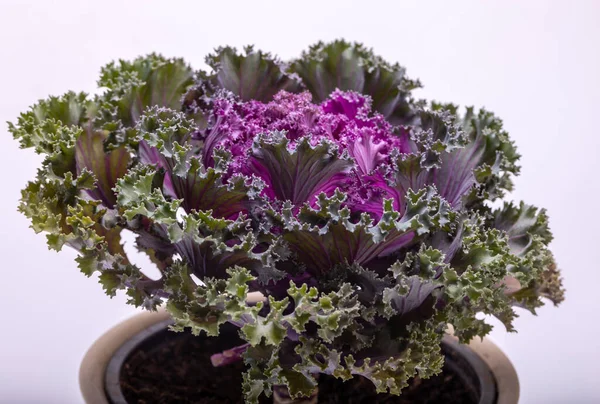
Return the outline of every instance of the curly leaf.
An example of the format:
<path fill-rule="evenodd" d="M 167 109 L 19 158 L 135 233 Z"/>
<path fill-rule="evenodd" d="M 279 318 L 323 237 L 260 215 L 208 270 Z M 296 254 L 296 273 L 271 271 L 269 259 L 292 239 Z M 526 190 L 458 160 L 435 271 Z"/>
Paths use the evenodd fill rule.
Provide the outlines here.
<path fill-rule="evenodd" d="M 264 180 L 266 184 L 265 191 L 269 196 L 283 201 L 287 200 L 295 204 L 300 204 L 310 201 L 320 192 L 333 191 L 342 180 L 353 164 L 349 159 L 339 153 L 331 143 L 322 140 L 318 145 L 312 146 L 310 139 L 306 137 L 298 140 L 292 150 L 289 146 L 289 140 L 281 133 L 274 132 L 269 135 L 259 136 L 256 139 L 252 148 L 252 168 L 255 174 Z"/>
<path fill-rule="evenodd" d="M 534 312 L 536 308 L 542 304 L 538 297 L 546 297 L 556 304 L 560 303 L 564 298 L 564 289 L 552 255 L 546 246 L 552 239 L 552 235 L 549 229 L 547 215 L 544 209 L 539 210 L 535 207 L 521 202 L 518 207 L 509 202 L 493 212 L 493 227 L 506 232 L 511 253 L 520 258 L 510 269 L 510 274 L 505 281 L 509 286 L 506 291 L 522 306 Z M 516 282 L 516 286 L 510 285 Z"/>
<path fill-rule="evenodd" d="M 297 92 L 301 87 L 300 79 L 296 75 L 285 72 L 285 67 L 282 62 L 270 55 L 259 50 L 255 50 L 251 45 L 244 49 L 244 54 L 239 54 L 235 48 L 227 47 L 216 49 L 215 53 L 207 56 L 206 63 L 213 69 L 214 73 L 209 79 L 214 85 L 230 91 L 245 101 L 253 100 L 262 101 L 270 101 L 276 93 L 282 90 Z"/>
<path fill-rule="evenodd" d="M 371 50 L 358 43 L 351 44 L 342 40 L 326 43 L 320 42 L 312 46 L 290 65 L 290 71 L 297 73 L 317 101 L 324 101 L 336 89 L 353 91 L 370 96 L 373 100 L 373 106 L 393 124 L 404 124 L 414 120 L 414 112 L 410 102 L 410 91 L 420 86 L 418 82 L 406 78 L 405 69 L 397 64 L 392 65 L 385 62 L 381 57 L 375 56 Z"/>
<path fill-rule="evenodd" d="M 337 265 L 347 263 L 367 264 L 378 257 L 383 257 L 397 252 L 411 244 L 416 237 L 444 227 L 448 222 L 449 211 L 446 204 L 437 197 L 434 190 L 423 188 L 417 193 L 409 191 L 404 212 L 400 213 L 394 209 L 390 200 L 384 202 L 382 218 L 377 223 L 373 222 L 369 215 L 363 214 L 359 221 L 351 221 L 349 208 L 340 208 L 345 196 L 339 192 L 329 199 L 323 193 L 319 198 L 319 211 L 305 206 L 297 217 L 301 220 L 287 219 L 288 213 L 281 217 L 285 227 L 283 237 L 297 255 L 299 260 L 307 265 L 307 270 L 317 276 L 331 270 Z"/>
<path fill-rule="evenodd" d="M 151 106 L 160 106 L 177 110 L 181 108 L 181 98 L 193 81 L 193 70 L 181 59 L 169 59 L 157 54 L 151 54 L 147 56 L 138 58 L 132 61 L 121 60 L 117 63 L 113 62 L 102 68 L 98 85 L 107 90 L 99 99 L 105 114 L 104 120 L 108 124 L 108 128 L 115 129 L 114 121 L 119 120 L 126 127 L 133 127 L 145 110 Z"/>
<path fill-rule="evenodd" d="M 93 114 L 94 106 L 87 98 L 87 94 L 79 93 L 69 92 L 59 97 L 51 97 L 46 100 L 40 100 L 38 103 L 31 107 L 29 111 L 20 115 L 16 125 L 9 123 L 9 130 L 15 139 L 19 141 L 22 148 L 34 147 L 37 153 L 52 153 L 56 147 L 56 143 L 66 138 L 55 133 L 39 128 L 46 121 L 55 122 L 55 125 L 62 125 L 66 127 L 76 126 L 83 127 Z"/>
<path fill-rule="evenodd" d="M 84 168 L 93 173 L 96 178 L 96 188 L 87 192 L 94 199 L 100 200 L 109 208 L 113 208 L 116 202 L 116 198 L 112 190 L 116 184 L 117 180 L 123 176 L 127 171 L 130 160 L 130 155 L 126 148 L 122 146 L 109 152 L 105 151 L 104 142 L 107 137 L 104 133 L 87 131 L 79 137 L 76 144 L 75 153 L 76 166 L 79 174 Z"/>

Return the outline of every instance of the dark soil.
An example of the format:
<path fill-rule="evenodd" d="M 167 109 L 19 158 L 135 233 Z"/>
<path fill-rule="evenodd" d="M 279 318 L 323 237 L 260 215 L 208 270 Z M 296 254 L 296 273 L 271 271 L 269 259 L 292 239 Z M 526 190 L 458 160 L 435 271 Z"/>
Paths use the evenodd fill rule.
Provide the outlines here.
<path fill-rule="evenodd" d="M 402 395 L 398 396 L 387 394 L 377 394 L 371 382 L 363 377 L 358 376 L 347 382 L 331 377 L 320 379 L 319 388 L 319 404 L 349 403 L 347 404 L 370 403 L 409 404 L 477 404 L 478 401 L 455 374 L 447 369 L 442 373 L 428 379 L 413 379 L 411 385 L 402 391 Z"/>
<path fill-rule="evenodd" d="M 237 343 L 235 331 L 233 328 L 230 332 L 232 338 L 217 338 L 195 337 L 188 333 L 174 333 L 165 330 L 159 333 L 135 351 L 126 361 L 121 371 L 121 388 L 128 403 L 146 404 L 157 403 L 165 404 L 206 403 L 243 403 L 241 388 L 244 366 L 242 362 L 216 368 L 211 365 L 210 356 L 233 346 Z M 384 394 L 376 394 L 373 385 L 367 380 L 358 376 L 346 383 L 331 377 L 319 375 L 319 404 L 347 403 L 442 404 L 476 404 L 478 399 L 449 366 L 445 366 L 443 374 L 424 380 L 414 379 L 409 387 L 399 396 Z M 272 403 L 272 398 L 263 397 L 261 403 Z"/>

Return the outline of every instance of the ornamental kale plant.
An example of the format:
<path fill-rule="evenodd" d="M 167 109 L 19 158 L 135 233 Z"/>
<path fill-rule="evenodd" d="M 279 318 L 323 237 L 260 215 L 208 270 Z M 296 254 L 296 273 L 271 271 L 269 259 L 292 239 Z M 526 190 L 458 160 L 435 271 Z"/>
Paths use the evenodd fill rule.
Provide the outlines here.
<path fill-rule="evenodd" d="M 414 99 L 411 92 L 421 84 L 406 77 L 404 68 L 384 61 L 362 45 L 338 41 L 313 46 L 290 64 L 250 47 L 240 54 L 234 48 L 220 48 L 206 59 L 212 71 L 194 71 L 182 60 L 153 55 L 106 65 L 101 71 L 99 96 L 71 92 L 39 102 L 8 127 L 23 148 L 31 147 L 46 157 L 36 179 L 24 188 L 19 210 L 29 218 L 35 232 L 46 232 L 49 248 L 59 251 L 66 245 L 78 250 L 77 265 L 86 276 L 96 273 L 108 296 L 125 289 L 131 304 L 153 310 L 164 303 L 176 322 L 173 329 L 217 335 L 223 322 L 235 323 L 247 345 L 231 349 L 247 363 L 243 389 L 248 402 L 256 402 L 260 394 L 271 394 L 273 386 L 285 385 L 293 397 L 310 395 L 316 387 L 319 372 L 347 380 L 357 374 L 370 380 L 380 392 L 399 394 L 412 376 L 428 377 L 441 371 L 443 359 L 439 346 L 449 323 L 462 342 L 487 334 L 492 327 L 476 315 L 481 312 L 498 317 L 511 332 L 515 305 L 535 311 L 545 297 L 557 304 L 564 298 L 561 280 L 548 245 L 552 238 L 545 211 L 523 203 L 495 203 L 511 190 L 519 156 L 498 118 L 488 111 Z M 162 274 L 153 280 L 129 260 L 119 240 L 124 229 L 135 233 L 137 249 L 149 256 Z M 267 299 L 256 304 L 245 303 L 249 292 L 261 292 Z M 223 365 L 224 356 L 215 355 L 215 365 Z"/>

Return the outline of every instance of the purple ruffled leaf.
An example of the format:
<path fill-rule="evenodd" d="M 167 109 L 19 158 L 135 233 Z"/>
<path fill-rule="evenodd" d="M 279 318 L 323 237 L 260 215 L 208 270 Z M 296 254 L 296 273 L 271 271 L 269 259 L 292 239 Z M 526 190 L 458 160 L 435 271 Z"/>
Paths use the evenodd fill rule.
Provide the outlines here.
<path fill-rule="evenodd" d="M 371 101 L 370 97 L 351 91 L 346 91 L 336 90 L 330 94 L 328 98 L 322 103 L 322 108 L 325 113 L 338 114 L 344 115 L 350 119 L 360 118 L 364 119 L 368 118 L 368 114 L 371 113 Z"/>
<path fill-rule="evenodd" d="M 251 205 L 249 194 L 251 190 L 251 185 L 247 185 L 247 179 L 241 175 L 229 179 L 225 184 L 221 173 L 212 168 L 204 171 L 197 160 L 193 159 L 193 163 L 184 177 L 170 174 L 174 192 L 176 198 L 183 199 L 182 206 L 187 212 L 212 210 L 214 216 L 218 217 L 235 219 L 239 214 L 247 211 Z"/>
<path fill-rule="evenodd" d="M 91 198 L 102 201 L 103 204 L 109 208 L 113 208 L 116 202 L 116 198 L 113 189 L 118 179 L 126 174 L 130 158 L 129 151 L 123 146 L 119 147 L 111 151 L 105 151 L 104 142 L 107 137 L 104 133 L 87 130 L 76 141 L 75 156 L 78 175 L 85 168 L 92 172 L 96 178 L 96 188 L 92 190 L 87 191 Z"/>
<path fill-rule="evenodd" d="M 164 158 L 160 152 L 156 148 L 151 146 L 144 140 L 140 140 L 139 145 L 138 153 L 139 157 L 141 163 L 150 165 L 154 165 L 160 168 L 168 168 L 167 164 Z M 167 196 L 176 197 L 172 181 L 170 175 L 164 175 L 163 190 Z"/>
<path fill-rule="evenodd" d="M 453 208 L 460 209 L 464 201 L 464 197 L 469 193 L 472 187 L 477 183 L 474 171 L 477 166 L 481 164 L 481 158 L 484 152 L 483 140 L 479 139 L 462 149 L 455 150 L 448 154 L 442 156 L 442 163 L 440 167 L 432 170 L 428 183 L 436 185 L 441 196 L 445 198 Z"/>
<path fill-rule="evenodd" d="M 387 159 L 387 154 L 388 144 L 381 140 L 377 141 L 371 133 L 367 132 L 363 132 L 362 136 L 358 137 L 348 148 L 349 153 L 354 159 L 362 174 L 369 174 L 383 162 Z"/>
<path fill-rule="evenodd" d="M 315 276 L 319 276 L 340 264 L 355 263 L 362 265 L 366 265 L 372 260 L 398 250 L 412 242 L 415 233 L 411 231 L 407 232 L 391 231 L 383 241 L 375 242 L 372 235 L 363 228 L 358 228 L 351 233 L 343 224 L 331 224 L 326 234 L 320 234 L 316 231 L 301 230 L 285 232 L 284 238 L 289 244 L 291 249 L 297 254 L 299 260 L 305 264 L 308 271 Z"/>
<path fill-rule="evenodd" d="M 390 305 L 390 308 L 394 311 L 394 315 L 401 316 L 406 315 L 420 308 L 431 295 L 434 290 L 440 286 L 430 281 L 425 281 L 417 276 L 411 276 L 403 280 L 404 284 L 395 288 L 386 289 L 383 294 L 384 302 Z"/>
<path fill-rule="evenodd" d="M 283 201 L 287 200 L 296 205 L 314 201 L 317 195 L 322 192 L 331 192 L 343 182 L 345 175 L 353 165 L 351 161 L 339 155 L 338 149 L 329 142 L 323 141 L 313 146 L 310 139 L 306 137 L 299 140 L 293 148 L 289 148 L 289 140 L 281 133 L 275 132 L 268 136 L 259 136 L 255 141 L 252 151 L 252 169 L 256 175 L 263 179 L 267 185 L 266 192 L 271 196 Z"/>
<path fill-rule="evenodd" d="M 225 270 L 236 265 L 249 268 L 256 264 L 256 261 L 251 258 L 247 253 L 243 251 L 215 254 L 211 245 L 207 243 L 199 244 L 190 238 L 185 238 L 174 245 L 175 249 L 188 264 L 192 273 L 202 279 L 206 277 L 221 278 L 225 278 L 227 275 Z"/>

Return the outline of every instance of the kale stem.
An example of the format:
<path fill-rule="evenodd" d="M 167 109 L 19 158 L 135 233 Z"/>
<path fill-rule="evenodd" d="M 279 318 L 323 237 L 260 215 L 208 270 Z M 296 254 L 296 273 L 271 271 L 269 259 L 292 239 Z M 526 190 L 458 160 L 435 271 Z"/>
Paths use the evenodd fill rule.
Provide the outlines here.
<path fill-rule="evenodd" d="M 224 366 L 238 361 L 242 359 L 242 355 L 247 349 L 251 345 L 248 343 L 242 345 L 231 348 L 220 353 L 214 354 L 211 357 L 211 362 L 214 367 Z"/>

